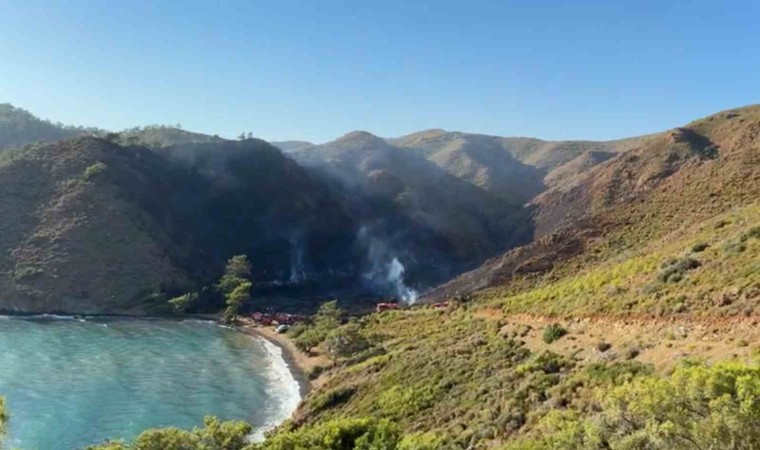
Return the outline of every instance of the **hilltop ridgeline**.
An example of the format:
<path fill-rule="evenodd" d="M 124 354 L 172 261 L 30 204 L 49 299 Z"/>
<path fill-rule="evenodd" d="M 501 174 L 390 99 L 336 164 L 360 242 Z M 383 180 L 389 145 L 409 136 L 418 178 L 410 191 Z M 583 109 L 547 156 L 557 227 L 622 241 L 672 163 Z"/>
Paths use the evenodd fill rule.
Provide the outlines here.
<path fill-rule="evenodd" d="M 579 141 L 553 142 L 431 130 L 387 140 L 365 132 L 354 132 L 321 146 L 297 140 L 278 143 L 285 152 L 259 139 L 230 140 L 184 130 L 179 126 L 148 126 L 112 133 L 92 128 L 67 127 L 41 120 L 18 108 L 3 104 L 0 121 L 0 177 L 5 188 L 0 196 L 3 212 L 0 267 L 0 285 L 5 292 L 0 309 L 21 312 L 161 312 L 167 296 L 203 288 L 217 278 L 227 257 L 246 253 L 252 261 L 258 294 L 267 299 L 289 298 L 284 307 L 308 308 L 315 303 L 293 301 L 299 298 L 320 299 L 335 295 L 347 298 L 399 298 L 402 292 L 422 291 L 468 272 L 426 295 L 429 300 L 467 294 L 508 281 L 514 274 L 542 273 L 558 261 L 582 253 L 591 239 L 644 219 L 653 207 L 687 211 L 681 192 L 699 202 L 699 217 L 723 211 L 728 203 L 747 200 L 756 190 L 753 127 L 757 106 L 725 112 L 675 130 L 647 136 L 607 142 Z"/>

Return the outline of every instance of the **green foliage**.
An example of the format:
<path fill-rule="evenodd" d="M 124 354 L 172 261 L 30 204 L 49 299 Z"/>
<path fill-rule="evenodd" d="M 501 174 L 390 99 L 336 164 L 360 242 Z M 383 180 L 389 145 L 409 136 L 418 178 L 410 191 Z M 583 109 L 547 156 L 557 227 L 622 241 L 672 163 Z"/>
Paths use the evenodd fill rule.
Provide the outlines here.
<path fill-rule="evenodd" d="M 226 303 L 227 306 L 224 312 L 224 321 L 228 323 L 234 322 L 236 317 L 238 316 L 240 307 L 246 302 L 250 300 L 250 292 L 253 284 L 249 281 L 243 281 L 230 292 L 225 295 Z"/>
<path fill-rule="evenodd" d="M 227 263 L 224 274 L 220 280 L 218 287 L 223 294 L 228 294 L 235 290 L 238 286 L 249 279 L 251 274 L 251 265 L 246 255 L 237 255 L 230 258 Z"/>
<path fill-rule="evenodd" d="M 396 450 L 401 442 L 401 433 L 398 427 L 386 420 L 370 418 L 332 420 L 312 427 L 305 427 L 292 431 L 278 433 L 268 439 L 264 443 L 253 445 L 250 450 Z"/>
<path fill-rule="evenodd" d="M 195 292 L 191 292 L 169 299 L 168 302 L 172 307 L 175 312 L 181 312 L 179 313 L 187 312 L 197 301 L 199 297 L 199 294 Z"/>
<path fill-rule="evenodd" d="M 355 394 L 356 388 L 348 386 L 350 387 L 343 387 L 328 391 L 318 395 L 310 403 L 311 412 L 317 412 L 332 408 L 346 402 L 350 398 Z"/>
<path fill-rule="evenodd" d="M 230 323 L 234 322 L 238 315 L 242 305 L 250 300 L 250 292 L 252 288 L 252 283 L 249 279 L 251 274 L 251 265 L 246 255 L 237 255 L 230 258 L 227 263 L 225 271 L 217 286 L 219 290 L 223 293 L 225 300 L 226 308 L 223 314 L 223 319 L 226 323 Z"/>
<path fill-rule="evenodd" d="M 208 416 L 204 420 L 204 427 L 188 431 L 175 428 L 152 429 L 144 431 L 130 444 L 115 442 L 107 442 L 100 445 L 88 447 L 88 450 L 244 450 L 248 445 L 248 436 L 252 430 L 251 426 L 245 422 L 235 421 L 223 422 L 216 418 Z"/>
<path fill-rule="evenodd" d="M 547 449 L 588 450 L 604 449 L 627 450 L 643 449 L 660 450 L 722 449 L 760 449 L 760 366 L 735 363 L 721 363 L 710 367 L 702 364 L 690 364 L 679 367 L 670 377 L 664 378 L 653 376 L 636 377 L 625 383 L 600 388 L 597 395 L 597 412 L 585 418 L 575 411 L 553 411 L 544 417 L 537 428 L 538 437 L 513 444 L 510 449 Z"/>
<path fill-rule="evenodd" d="M 681 281 L 687 272 L 695 269 L 701 266 L 700 262 L 690 257 L 685 257 L 678 259 L 672 259 L 663 263 L 661 272 L 658 273 L 658 280 L 662 282 L 675 283 Z"/>
<path fill-rule="evenodd" d="M 83 174 L 83 180 L 88 181 L 100 174 L 104 173 L 107 169 L 107 165 L 101 162 L 96 162 L 86 168 Z"/>
<path fill-rule="evenodd" d="M 289 333 L 293 337 L 295 345 L 302 351 L 309 352 L 327 339 L 330 334 L 340 326 L 344 313 L 338 305 L 337 301 L 333 300 L 322 304 L 310 324 L 296 327 Z M 333 342 L 333 350 L 337 352 L 349 352 L 350 348 L 356 346 L 360 348 L 363 342 L 363 337 L 355 330 L 353 331 L 349 330 L 345 332 L 335 332 Z"/>
<path fill-rule="evenodd" d="M 542 338 L 545 343 L 550 344 L 556 341 L 561 338 L 567 334 L 567 330 L 558 324 L 551 324 L 544 329 L 543 333 Z"/>
<path fill-rule="evenodd" d="M 329 332 L 325 340 L 325 350 L 334 358 L 342 358 L 351 356 L 370 347 L 370 341 L 362 334 L 360 325 L 354 323 L 350 323 L 342 327 L 337 328 Z"/>
<path fill-rule="evenodd" d="M 384 414 L 397 420 L 407 417 L 432 406 L 437 394 L 437 390 L 435 386 L 425 385 L 414 387 L 405 387 L 398 385 L 386 391 L 379 398 L 378 403 Z"/>
<path fill-rule="evenodd" d="M 697 243 L 692 246 L 691 251 L 694 253 L 698 253 L 702 252 L 708 248 L 710 244 L 704 243 Z"/>

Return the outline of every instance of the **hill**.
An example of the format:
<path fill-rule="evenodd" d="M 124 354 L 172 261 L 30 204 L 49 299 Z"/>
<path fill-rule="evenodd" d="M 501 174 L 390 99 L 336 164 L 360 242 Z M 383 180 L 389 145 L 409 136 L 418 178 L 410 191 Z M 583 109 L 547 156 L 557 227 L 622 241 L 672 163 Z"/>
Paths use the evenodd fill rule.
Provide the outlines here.
<path fill-rule="evenodd" d="M 163 161 L 146 149 L 125 149 L 95 138 L 77 138 L 59 143 L 34 145 L 15 152 L 0 162 L 0 181 L 4 188 L 0 194 L 0 209 L 3 219 L 0 223 L 0 288 L 3 292 L 0 307 L 3 311 L 46 312 L 128 312 L 139 308 L 143 301 L 166 286 L 189 287 L 190 279 L 182 268 L 181 258 L 191 259 L 181 240 L 172 236 L 157 195 L 168 190 L 168 183 L 160 178 L 145 177 L 146 172 L 154 171 L 163 174 L 169 171 Z"/>
<path fill-rule="evenodd" d="M 6 103 L 0 105 L 0 151 L 5 148 L 21 146 L 38 141 L 56 141 L 62 139 L 100 132 L 96 129 L 80 127 L 66 126 L 60 123 L 55 124 L 49 121 L 40 119 L 24 109 L 18 108 Z"/>
<path fill-rule="evenodd" d="M 165 147 L 160 154 L 142 147 L 123 147 L 104 140 L 87 137 L 27 147 L 7 154 L 0 163 L 0 206 L 3 216 L 0 234 L 0 286 L 3 292 L 0 307 L 4 311 L 90 313 L 142 313 L 165 307 L 166 296 L 194 289 L 217 278 L 226 259 L 235 254 L 248 253 L 256 267 L 255 280 L 264 283 L 304 282 L 313 275 L 326 282 L 334 276 L 353 278 L 358 255 L 354 248 L 355 225 L 334 199 L 293 162 L 262 140 Z"/>
<path fill-rule="evenodd" d="M 390 141 L 401 147 L 419 151 L 429 160 L 447 172 L 467 182 L 505 199 L 514 205 L 523 205 L 545 188 L 541 180 L 544 175 L 544 169 L 522 163 L 506 150 L 501 139 L 496 137 L 438 130 L 430 130 L 398 138 Z"/>
<path fill-rule="evenodd" d="M 151 148 L 159 148 L 174 145 L 181 145 L 199 143 L 205 143 L 222 142 L 226 140 L 216 135 L 213 136 L 205 134 L 193 132 L 182 129 L 180 125 L 173 126 L 161 125 L 148 125 L 150 126 L 139 127 L 123 130 L 117 134 L 119 134 L 118 140 L 125 145 L 139 145 Z"/>
<path fill-rule="evenodd" d="M 526 216 L 522 208 L 448 173 L 421 155 L 392 145 L 380 138 L 366 132 L 352 132 L 335 141 L 291 154 L 299 163 L 320 173 L 332 183 L 336 192 L 342 192 L 347 203 L 363 219 L 366 231 L 388 248 L 389 256 L 396 253 L 411 273 L 423 270 L 434 280 L 455 273 L 465 266 L 528 238 L 530 231 L 522 228 Z"/>
<path fill-rule="evenodd" d="M 608 256 L 610 251 L 631 251 L 642 243 L 654 240 L 752 202 L 760 196 L 758 160 L 760 154 L 757 129 L 760 118 L 760 107 L 755 106 L 723 112 L 670 131 L 648 140 L 646 144 L 623 153 L 598 165 L 576 180 L 572 186 L 553 188 L 535 198 L 534 221 L 537 239 L 528 246 L 514 250 L 430 293 L 433 297 L 452 292 L 466 293 L 495 284 L 505 284 L 515 274 L 527 274 L 548 271 L 558 262 L 583 254 Z"/>
<path fill-rule="evenodd" d="M 314 353 L 331 356 L 334 362 L 314 372 L 315 386 L 290 424 L 286 424 L 271 441 L 294 438 L 367 417 L 390 421 L 412 448 L 469 449 L 542 449 L 633 448 L 678 449 L 720 447 L 728 440 L 747 444 L 736 448 L 753 448 L 760 443 L 755 419 L 760 410 L 740 406 L 758 402 L 760 391 L 738 380 L 760 380 L 756 359 L 760 297 L 760 107 L 755 106 L 719 113 L 654 137 L 593 167 L 570 188 L 551 190 L 537 199 L 535 219 L 541 236 L 426 294 L 427 300 L 445 300 L 449 303 L 372 314 L 334 329 Z M 356 347 L 336 345 L 336 336 L 358 343 Z M 295 341 L 309 327 L 292 331 Z"/>

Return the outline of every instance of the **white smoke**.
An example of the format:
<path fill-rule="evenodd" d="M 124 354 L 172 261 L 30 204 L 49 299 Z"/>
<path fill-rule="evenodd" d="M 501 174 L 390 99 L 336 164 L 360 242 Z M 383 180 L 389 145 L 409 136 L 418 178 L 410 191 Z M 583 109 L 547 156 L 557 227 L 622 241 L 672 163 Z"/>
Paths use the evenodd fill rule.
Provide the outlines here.
<path fill-rule="evenodd" d="M 405 304 L 414 304 L 420 295 L 416 290 L 406 285 L 404 277 L 405 268 L 394 251 L 384 240 L 377 237 L 371 232 L 370 228 L 365 226 L 359 231 L 358 240 L 366 249 L 368 265 L 363 275 L 366 282 L 374 289 L 384 295 L 392 295 Z"/>
<path fill-rule="evenodd" d="M 304 261 L 305 257 L 304 256 L 303 240 L 301 234 L 291 237 L 290 242 L 290 273 L 289 282 L 295 284 L 307 281 L 308 276 Z"/>
<path fill-rule="evenodd" d="M 419 294 L 416 290 L 407 286 L 404 282 L 404 277 L 405 267 L 395 256 L 388 266 L 388 274 L 387 278 L 388 282 L 392 283 L 395 288 L 397 296 L 403 303 L 412 305 L 417 301 Z"/>

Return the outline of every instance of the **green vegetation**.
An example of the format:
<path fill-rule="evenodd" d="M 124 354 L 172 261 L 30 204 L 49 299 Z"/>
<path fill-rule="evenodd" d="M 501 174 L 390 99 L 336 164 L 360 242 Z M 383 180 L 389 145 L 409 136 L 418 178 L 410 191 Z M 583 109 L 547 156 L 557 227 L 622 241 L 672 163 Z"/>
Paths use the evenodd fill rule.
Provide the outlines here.
<path fill-rule="evenodd" d="M 168 302 L 172 307 L 175 312 L 182 313 L 187 312 L 197 301 L 199 297 L 199 294 L 195 292 L 191 292 L 169 299 Z"/>
<path fill-rule="evenodd" d="M 558 324 L 551 324 L 545 328 L 543 333 L 542 338 L 545 343 L 550 344 L 558 340 L 567 334 L 567 330 Z"/>
<path fill-rule="evenodd" d="M 626 236 L 615 232 L 592 244 L 588 250 L 577 258 L 559 264 L 550 272 L 513 278 L 508 285 L 492 287 L 477 294 L 475 301 L 499 307 L 507 314 L 524 312 L 551 315 L 566 315 L 579 316 L 599 314 L 667 314 L 675 312 L 706 316 L 736 314 L 760 314 L 760 305 L 753 301 L 760 289 L 757 273 L 760 272 L 760 239 L 753 238 L 760 216 L 760 204 L 753 203 L 699 223 L 682 227 L 665 238 L 642 242 L 629 248 L 618 239 L 632 239 L 631 235 L 640 232 L 633 228 L 625 228 Z M 686 257 L 696 244 L 709 246 L 702 251 Z"/>
<path fill-rule="evenodd" d="M 339 307 L 337 301 L 331 301 L 322 304 L 311 322 L 306 324 L 300 324 L 294 327 L 289 331 L 289 335 L 293 338 L 296 346 L 302 351 L 309 353 L 316 347 L 325 341 L 333 330 L 337 329 L 341 324 L 344 313 Z M 341 346 L 341 336 L 334 336 L 335 340 L 334 345 Z M 334 349 L 338 352 L 338 347 Z"/>
<path fill-rule="evenodd" d="M 92 165 L 88 166 L 85 170 L 82 178 L 86 181 L 88 181 L 107 170 L 107 165 L 101 162 L 97 162 Z"/>
<path fill-rule="evenodd" d="M 219 282 L 218 287 L 225 297 L 226 308 L 223 314 L 223 318 L 226 323 L 233 323 L 238 316 L 240 307 L 246 302 L 250 300 L 250 291 L 253 285 L 249 279 L 251 272 L 251 265 L 246 255 L 238 255 L 230 258 L 228 261 L 225 272 Z"/>
<path fill-rule="evenodd" d="M 617 386 L 608 386 L 597 390 L 593 398 L 593 409 L 589 412 L 566 410 L 553 411 L 541 418 L 534 432 L 537 436 L 507 447 L 516 450 L 565 449 L 569 450 L 634 449 L 668 450 L 720 449 L 760 449 L 760 366 L 731 363 L 723 363 L 710 367 L 701 364 L 680 366 L 670 377 L 643 376 Z"/>
<path fill-rule="evenodd" d="M 698 268 L 701 264 L 695 259 L 688 257 L 684 257 L 679 259 L 674 259 L 666 261 L 662 266 L 662 270 L 658 274 L 658 280 L 662 282 L 674 283 L 681 281 L 687 272 Z"/>
<path fill-rule="evenodd" d="M 248 447 L 248 436 L 251 431 L 251 426 L 244 422 L 233 421 L 222 422 L 213 417 L 205 417 L 204 422 L 204 427 L 187 431 L 175 428 L 168 428 L 147 430 L 139 435 L 133 443 L 128 444 L 121 442 L 108 442 L 100 445 L 88 447 L 88 450 L 241 450 Z"/>

